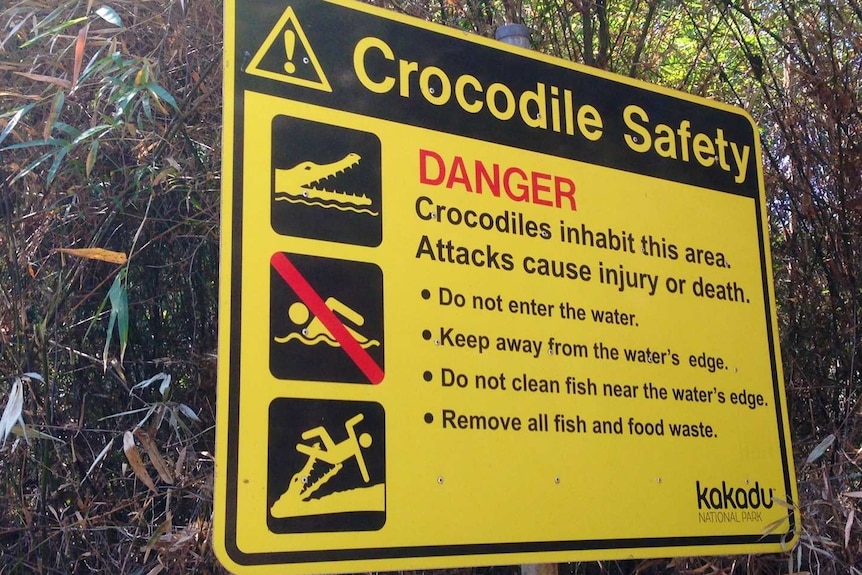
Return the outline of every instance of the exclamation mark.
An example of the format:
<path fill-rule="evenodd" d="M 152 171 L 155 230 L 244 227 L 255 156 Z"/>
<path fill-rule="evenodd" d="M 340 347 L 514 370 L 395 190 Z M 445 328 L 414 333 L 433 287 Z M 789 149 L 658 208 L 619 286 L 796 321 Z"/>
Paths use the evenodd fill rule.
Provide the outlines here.
<path fill-rule="evenodd" d="M 287 60 L 283 66 L 286 73 L 291 74 L 295 72 L 296 68 L 295 64 L 292 61 L 295 49 L 296 39 L 296 33 L 291 30 L 285 30 L 284 35 L 284 39 L 285 51 Z"/>

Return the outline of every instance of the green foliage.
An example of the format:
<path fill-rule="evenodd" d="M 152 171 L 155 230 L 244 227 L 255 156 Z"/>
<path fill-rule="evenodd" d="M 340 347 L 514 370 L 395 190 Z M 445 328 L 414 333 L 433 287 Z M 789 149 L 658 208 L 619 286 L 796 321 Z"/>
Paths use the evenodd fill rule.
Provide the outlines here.
<path fill-rule="evenodd" d="M 144 0 L 116 0 L 104 5 L 75 1 L 40 3 L 25 0 L 0 7 L 0 206 L 0 399 L 14 399 L 0 432 L 6 439 L 0 452 L 0 573 L 150 572 L 159 565 L 174 572 L 222 572 L 205 547 L 210 528 L 211 502 L 207 478 L 212 472 L 212 435 L 214 380 L 215 320 L 217 297 L 220 88 L 220 6 Z M 154 372 L 169 374 L 167 386 L 140 385 Z M 141 469 L 133 467 L 137 441 L 144 452 Z"/>
<path fill-rule="evenodd" d="M 125 282 L 127 270 L 123 269 L 117 274 L 108 294 L 111 304 L 111 308 L 105 343 L 102 356 L 104 368 L 107 369 L 107 362 L 108 354 L 116 323 L 119 343 L 119 360 L 122 364 L 128 342 L 129 322 L 128 297 Z"/>

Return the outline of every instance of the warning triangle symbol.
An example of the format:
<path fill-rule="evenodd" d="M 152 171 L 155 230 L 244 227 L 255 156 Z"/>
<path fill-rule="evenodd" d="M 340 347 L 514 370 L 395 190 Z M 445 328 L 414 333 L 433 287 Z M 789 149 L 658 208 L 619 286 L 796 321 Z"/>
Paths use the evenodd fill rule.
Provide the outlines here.
<path fill-rule="evenodd" d="M 325 91 L 332 93 L 332 89 L 308 40 L 292 8 L 288 7 L 255 54 L 245 71 L 251 74 L 270 79 Z"/>

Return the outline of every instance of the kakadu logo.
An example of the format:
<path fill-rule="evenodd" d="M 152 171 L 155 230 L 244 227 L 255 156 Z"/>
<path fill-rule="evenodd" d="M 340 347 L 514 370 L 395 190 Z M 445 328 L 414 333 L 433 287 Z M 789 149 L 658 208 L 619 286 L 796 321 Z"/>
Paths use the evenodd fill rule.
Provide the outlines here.
<path fill-rule="evenodd" d="M 774 489 L 761 487 L 756 480 L 752 487 L 728 485 L 724 480 L 718 486 L 702 485 L 700 481 L 696 481 L 696 493 L 698 510 L 729 510 L 738 509 L 742 510 L 755 509 L 769 509 L 773 507 Z"/>

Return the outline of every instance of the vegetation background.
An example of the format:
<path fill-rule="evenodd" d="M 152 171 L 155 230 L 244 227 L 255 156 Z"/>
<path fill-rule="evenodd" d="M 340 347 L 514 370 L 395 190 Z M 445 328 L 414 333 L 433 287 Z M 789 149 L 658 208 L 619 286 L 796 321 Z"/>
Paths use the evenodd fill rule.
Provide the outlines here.
<path fill-rule="evenodd" d="M 222 1 L 207 0 L 1 0 L 0 5 L 0 400 L 5 407 L 0 426 L 0 573 L 84 574 L 222 573 L 211 550 L 220 173 Z M 505 22 L 524 22 L 531 30 L 535 50 L 750 109 L 762 130 L 780 324 L 803 520 L 801 544 L 785 555 L 575 564 L 563 566 L 564 573 L 862 573 L 862 526 L 855 516 L 862 498 L 860 404 L 862 157 L 862 7 L 857 0 L 459 0 L 375 0 L 379 6 L 487 36 Z M 462 572 L 517 572 L 516 567 Z"/>

